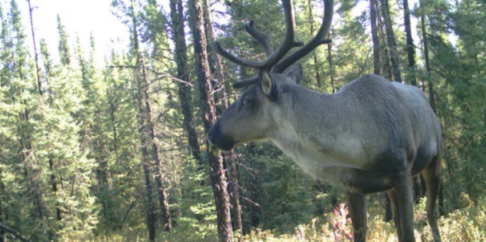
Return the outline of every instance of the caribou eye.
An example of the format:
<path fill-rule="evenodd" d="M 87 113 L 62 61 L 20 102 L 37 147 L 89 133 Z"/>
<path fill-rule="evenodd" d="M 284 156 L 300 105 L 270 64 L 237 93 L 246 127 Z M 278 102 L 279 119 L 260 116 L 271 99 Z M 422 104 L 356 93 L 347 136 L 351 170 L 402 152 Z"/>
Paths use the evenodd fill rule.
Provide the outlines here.
<path fill-rule="evenodd" d="M 241 107 L 248 106 L 246 105 L 251 105 L 252 103 L 252 99 L 248 98 L 244 98 L 241 103 Z"/>

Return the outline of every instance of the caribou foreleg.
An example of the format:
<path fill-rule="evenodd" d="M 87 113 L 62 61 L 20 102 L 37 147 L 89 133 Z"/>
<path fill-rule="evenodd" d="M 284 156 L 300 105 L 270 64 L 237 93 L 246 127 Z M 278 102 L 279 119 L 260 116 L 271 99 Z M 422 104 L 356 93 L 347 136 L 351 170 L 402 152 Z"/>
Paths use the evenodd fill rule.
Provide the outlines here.
<path fill-rule="evenodd" d="M 349 213 L 352 221 L 354 238 L 354 242 L 366 242 L 367 222 L 367 215 L 366 200 L 364 194 L 355 192 L 347 192 L 346 194 L 347 204 L 349 209 Z"/>

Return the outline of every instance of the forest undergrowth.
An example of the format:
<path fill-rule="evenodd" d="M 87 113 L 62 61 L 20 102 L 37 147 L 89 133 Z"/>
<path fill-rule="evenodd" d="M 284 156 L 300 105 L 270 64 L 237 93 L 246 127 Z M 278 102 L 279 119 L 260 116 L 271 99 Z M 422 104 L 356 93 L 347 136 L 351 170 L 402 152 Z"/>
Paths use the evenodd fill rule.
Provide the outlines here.
<path fill-rule="evenodd" d="M 263 230 L 259 228 L 253 228 L 250 233 L 243 235 L 235 235 L 235 241 L 246 242 L 291 242 L 295 241 L 318 242 L 352 241 L 346 237 L 351 229 L 351 222 L 348 218 L 343 229 L 336 228 L 335 221 L 341 219 L 335 213 L 329 212 L 313 219 L 309 222 L 289 229 L 284 233 L 280 233 L 275 230 Z M 438 219 L 442 240 L 446 242 L 473 242 L 486 241 L 486 199 L 482 199 L 478 204 L 471 204 L 464 208 L 453 211 Z M 398 242 L 394 222 L 384 222 L 383 209 L 378 203 L 368 207 L 368 242 Z M 173 233 L 162 232 L 156 241 L 179 242 L 213 242 L 218 240 L 216 223 L 203 229 L 189 229 L 185 227 L 175 227 Z M 142 242 L 147 241 L 145 225 L 138 228 L 127 228 L 121 232 L 102 235 L 92 238 L 76 239 L 72 238 L 68 241 L 124 242 L 133 241 Z M 415 237 L 418 242 L 426 242 L 433 241 L 432 233 L 426 221 L 425 198 L 415 206 Z"/>

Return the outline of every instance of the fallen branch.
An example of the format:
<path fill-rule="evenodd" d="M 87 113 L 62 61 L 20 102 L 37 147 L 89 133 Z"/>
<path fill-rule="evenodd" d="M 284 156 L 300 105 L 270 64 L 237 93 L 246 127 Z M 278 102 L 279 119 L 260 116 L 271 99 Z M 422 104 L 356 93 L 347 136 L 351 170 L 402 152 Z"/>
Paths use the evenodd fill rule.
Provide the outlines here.
<path fill-rule="evenodd" d="M 17 231 L 4 224 L 1 221 L 0 223 L 0 229 L 4 230 L 5 231 L 10 233 L 22 241 L 26 242 L 30 242 L 32 241 L 22 235 Z"/>

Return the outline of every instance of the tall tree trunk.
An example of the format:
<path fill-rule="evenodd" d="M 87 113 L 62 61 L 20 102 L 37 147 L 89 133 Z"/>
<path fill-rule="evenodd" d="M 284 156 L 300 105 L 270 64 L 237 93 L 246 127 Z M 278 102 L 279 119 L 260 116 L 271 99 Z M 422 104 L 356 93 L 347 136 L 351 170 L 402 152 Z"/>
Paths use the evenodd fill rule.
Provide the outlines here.
<path fill-rule="evenodd" d="M 408 78 L 411 84 L 416 86 L 417 85 L 416 81 L 415 68 L 415 51 L 411 30 L 411 28 L 410 13 L 408 0 L 403 0 L 404 14 L 404 21 L 406 37 L 406 46 L 408 61 L 408 67 L 409 69 L 408 74 Z"/>
<path fill-rule="evenodd" d="M 399 65 L 399 62 L 397 46 L 395 35 L 393 29 L 393 24 L 390 15 L 388 0 L 381 0 L 381 9 L 385 27 L 388 46 L 391 61 L 393 77 L 394 77 L 394 81 L 401 82 L 402 82 L 401 73 Z"/>
<path fill-rule="evenodd" d="M 152 144 L 152 156 L 155 162 L 155 176 L 157 187 L 157 192 L 159 199 L 159 204 L 163 214 L 161 214 L 163 225 L 166 231 L 171 231 L 172 228 L 171 223 L 171 219 L 170 215 L 168 198 L 166 192 L 164 188 L 164 181 L 161 170 L 162 164 L 160 156 L 160 150 L 158 145 L 156 141 L 155 127 L 152 117 L 152 110 L 148 88 L 148 79 L 144 59 L 142 56 L 141 61 L 142 75 L 142 79 L 144 83 L 143 94 L 144 94 L 145 108 L 148 126 L 150 133 L 150 141 Z"/>
<path fill-rule="evenodd" d="M 149 144 L 147 134 L 148 136 L 147 125 L 147 111 L 144 106 L 144 101 L 143 84 L 138 70 L 135 74 L 137 89 L 138 112 L 139 118 L 139 126 L 138 131 L 141 139 L 142 159 L 142 165 L 144 172 L 147 200 L 147 228 L 149 232 L 149 241 L 155 241 L 156 233 L 156 219 L 154 211 L 155 209 L 152 196 L 152 189 L 151 172 L 149 158 L 148 146 Z M 137 61 L 137 67 L 143 66 L 143 57 L 140 51 L 138 39 L 138 33 L 137 29 L 138 25 L 134 8 L 131 6 L 131 13 L 133 28 L 133 46 Z"/>
<path fill-rule="evenodd" d="M 201 111 L 205 132 L 208 132 L 210 128 L 216 121 L 214 101 L 211 94 L 212 89 L 210 71 L 206 49 L 207 42 L 205 37 L 203 11 L 200 0 L 189 0 L 189 9 L 192 33 L 194 42 L 193 46 L 196 59 L 196 69 L 201 102 Z M 233 241 L 233 236 L 231 223 L 229 197 L 227 192 L 226 183 L 226 178 L 224 173 L 222 157 L 211 152 L 208 152 L 208 160 L 210 168 L 211 179 L 217 214 L 218 228 L 219 237 L 221 242 Z"/>
<path fill-rule="evenodd" d="M 316 82 L 319 89 L 322 87 L 321 76 L 318 64 L 317 52 L 315 51 L 313 51 L 313 62 L 315 73 Z M 313 36 L 314 36 L 314 25 L 312 7 L 312 2 L 313 1 L 309 0 L 307 2 L 309 10 L 308 20 L 310 25 L 310 35 Z"/>
<path fill-rule="evenodd" d="M 231 151 L 226 154 L 224 158 L 228 165 L 229 175 L 229 179 L 228 192 L 230 196 L 231 202 L 232 216 L 231 218 L 233 222 L 233 229 L 241 234 L 242 234 L 243 230 L 242 213 L 243 213 L 241 204 L 240 195 L 240 186 L 238 166 L 238 161 L 236 155 L 234 151 Z"/>
<path fill-rule="evenodd" d="M 389 4 L 388 0 L 381 0 L 381 10 L 385 26 L 386 36 L 391 62 L 393 76 L 394 81 L 402 82 L 401 73 L 399 65 L 399 62 L 397 46 L 395 35 L 393 29 L 393 23 L 391 19 L 389 8 Z M 393 214 L 392 216 L 391 202 L 388 194 L 385 194 L 385 205 L 386 209 L 385 216 L 385 221 L 391 221 Z"/>
<path fill-rule="evenodd" d="M 409 7 L 408 0 L 403 0 L 405 29 L 406 39 L 406 46 L 408 61 L 408 75 L 407 75 L 411 85 L 417 86 L 415 68 L 415 50 L 411 30 L 410 12 Z M 420 176 L 416 176 L 413 180 L 414 190 L 414 195 L 415 203 L 418 203 L 420 198 L 423 196 L 423 192 L 421 188 L 420 180 Z"/>
<path fill-rule="evenodd" d="M 38 87 L 39 95 L 43 97 L 42 84 L 40 74 L 41 73 L 39 65 L 38 56 L 37 46 L 36 43 L 34 27 L 33 22 L 33 10 L 34 10 L 31 5 L 31 1 L 27 0 L 29 9 L 30 25 L 32 37 L 34 52 L 34 56 L 36 71 L 36 75 Z M 56 197 L 57 195 L 57 191 L 58 191 L 56 179 L 54 169 L 54 163 L 53 159 L 49 154 L 49 168 L 51 172 L 51 178 L 52 190 L 54 193 Z M 60 208 L 58 204 L 56 206 L 56 216 L 58 221 L 62 220 L 62 213 Z M 47 136 L 46 134 L 46 138 L 48 138 Z"/>
<path fill-rule="evenodd" d="M 155 241 L 156 231 L 155 225 L 156 220 L 154 210 L 154 206 L 152 196 L 152 187 L 150 165 L 148 155 L 149 157 L 148 147 L 147 149 L 148 143 L 146 127 L 147 125 L 145 111 L 143 105 L 143 99 L 142 86 L 141 82 L 140 77 L 136 77 L 137 79 L 137 87 L 138 91 L 137 100 L 138 98 L 139 126 L 138 131 L 141 139 L 142 159 L 142 164 L 144 172 L 145 183 L 147 196 L 147 226 L 149 233 L 149 237 L 150 241 Z"/>
<path fill-rule="evenodd" d="M 425 16 L 423 10 L 421 12 L 421 25 L 423 41 L 424 51 L 425 64 L 428 78 L 428 84 L 429 100 L 431 107 L 436 115 L 437 113 L 436 100 L 435 96 L 434 87 L 431 75 L 431 71 L 429 55 L 427 33 L 425 23 Z M 438 200 L 439 208 L 439 213 L 441 216 L 445 215 L 444 207 L 443 186 L 441 186 L 439 192 Z M 419 1 L 420 7 L 422 7 L 422 1 Z M 485 117 L 484 123 L 486 126 L 486 114 Z"/>
<path fill-rule="evenodd" d="M 378 30 L 380 39 L 380 43 L 382 43 L 380 50 L 381 59 L 382 63 L 382 75 L 386 78 L 390 80 L 392 80 L 393 75 L 392 74 L 392 69 L 390 64 L 391 60 L 390 55 L 390 49 L 387 44 L 386 37 L 386 31 L 385 22 L 383 19 L 382 13 L 379 11 L 380 7 L 378 5 L 380 4 L 378 0 L 376 3 L 376 10 Z"/>
<path fill-rule="evenodd" d="M 436 111 L 435 96 L 433 83 L 430 76 L 431 70 L 429 57 L 428 42 L 426 29 L 425 22 L 425 17 L 422 9 L 421 14 L 421 25 L 423 42 L 425 63 L 428 79 L 428 84 L 429 98 L 430 104 L 434 112 L 436 113 Z M 419 1 L 420 7 L 422 7 L 422 3 L 423 2 Z"/>
<path fill-rule="evenodd" d="M 187 57 L 187 47 L 184 36 L 185 36 L 184 25 L 183 18 L 184 20 L 184 10 L 182 1 L 174 0 L 170 0 L 171 18 L 171 24 L 173 36 L 172 37 L 175 44 L 175 60 L 177 67 L 177 78 L 190 82 L 187 67 L 186 69 Z M 186 133 L 187 131 L 189 145 L 191 150 L 191 153 L 202 169 L 204 163 L 201 156 L 200 146 L 199 145 L 195 128 L 192 104 L 192 97 L 190 88 L 191 87 L 183 83 L 177 82 L 179 98 L 183 116 L 183 122 Z"/>
<path fill-rule="evenodd" d="M 335 93 L 336 93 L 335 83 L 334 76 L 334 69 L 332 59 L 332 43 L 328 43 L 327 45 L 328 55 L 328 60 L 330 71 L 331 85 L 333 95 Z M 330 36 L 331 38 L 331 35 Z"/>
<path fill-rule="evenodd" d="M 42 97 L 42 85 L 40 77 L 40 69 L 38 61 L 38 53 L 36 43 L 34 27 L 33 22 L 33 9 L 31 5 L 31 1 L 29 0 L 27 0 L 29 9 L 30 24 L 34 51 L 34 55 L 36 70 L 37 83 L 38 85 L 39 93 Z"/>
<path fill-rule="evenodd" d="M 374 65 L 374 69 L 373 73 L 377 75 L 380 75 L 380 69 L 381 65 L 380 60 L 380 45 L 379 40 L 377 23 L 376 10 L 376 0 L 369 0 L 370 6 L 370 17 L 371 29 L 373 44 L 373 53 Z"/>
<path fill-rule="evenodd" d="M 228 191 L 230 196 L 231 208 L 231 220 L 233 223 L 233 229 L 236 231 L 242 232 L 242 210 L 240 202 L 239 180 L 238 169 L 237 170 L 238 162 L 237 157 L 234 150 L 232 150 L 223 154 L 223 158 L 224 164 L 227 164 L 227 173 L 229 182 Z M 211 54 L 211 58 L 209 61 L 210 66 L 214 66 L 214 72 L 219 83 L 218 92 L 216 92 L 214 96 L 216 103 L 220 103 L 222 110 L 226 109 L 229 105 L 225 78 L 221 58 L 212 48 L 208 48 Z M 204 13 L 205 25 L 207 40 L 212 43 L 215 39 L 210 12 L 210 6 L 208 0 L 203 0 L 204 4 Z"/>

